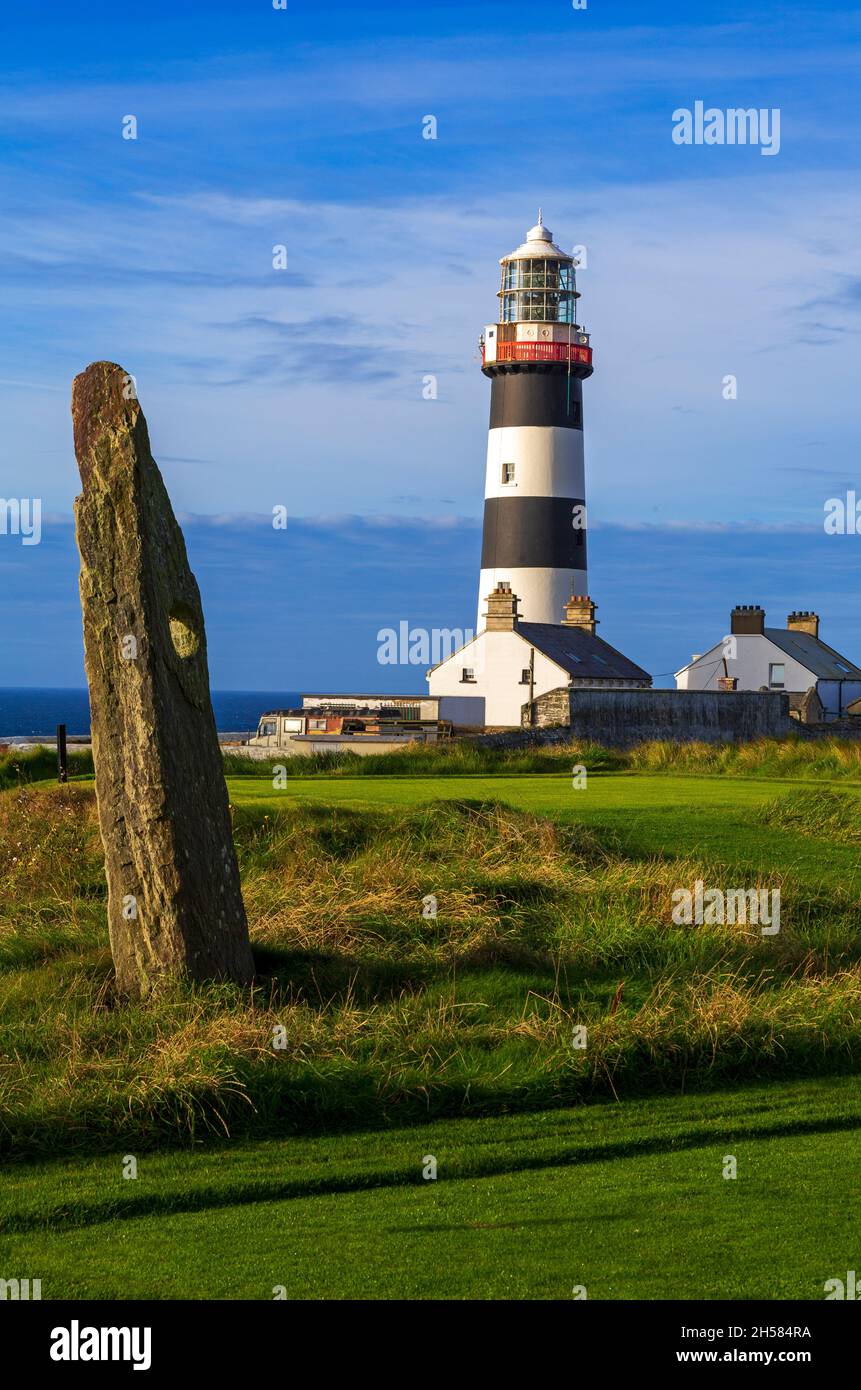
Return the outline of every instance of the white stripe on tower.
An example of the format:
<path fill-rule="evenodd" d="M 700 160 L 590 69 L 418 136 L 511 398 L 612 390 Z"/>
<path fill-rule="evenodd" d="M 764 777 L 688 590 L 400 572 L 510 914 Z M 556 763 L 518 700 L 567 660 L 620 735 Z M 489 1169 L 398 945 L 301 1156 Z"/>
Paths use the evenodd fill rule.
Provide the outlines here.
<path fill-rule="evenodd" d="M 485 497 L 535 496 L 564 497 L 585 495 L 583 430 L 552 427 L 516 426 L 495 428 L 489 430 L 488 443 Z M 502 465 L 514 463 L 514 478 L 506 483 Z"/>
<path fill-rule="evenodd" d="M 494 518 L 486 511 L 486 544 L 483 559 L 496 561 L 480 571 L 478 629 L 484 629 L 484 600 L 500 581 L 507 581 L 519 599 L 519 615 L 524 621 L 561 624 L 564 606 L 573 593 L 587 593 L 585 530 L 582 526 L 585 491 L 583 429 L 528 425 L 493 428 L 489 431 L 485 499 L 504 499 L 505 505 Z M 544 499 L 544 505 L 534 508 L 517 505 L 524 499 Z M 503 536 L 503 510 L 509 510 L 513 524 Z M 569 564 L 572 546 L 574 557 L 583 556 L 579 567 Z M 546 556 L 548 564 L 531 563 Z M 490 527 L 496 532 L 491 543 Z"/>

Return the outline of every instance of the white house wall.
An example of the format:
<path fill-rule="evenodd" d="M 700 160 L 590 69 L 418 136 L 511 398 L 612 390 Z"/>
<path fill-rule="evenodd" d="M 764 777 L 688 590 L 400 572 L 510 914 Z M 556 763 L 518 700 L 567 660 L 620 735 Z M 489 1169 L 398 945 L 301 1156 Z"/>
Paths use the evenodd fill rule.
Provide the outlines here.
<path fill-rule="evenodd" d="M 771 664 L 783 664 L 785 671 L 783 690 L 802 694 L 817 683 L 815 675 L 761 634 L 735 635 L 736 659 L 727 658 L 726 669 L 722 660 L 724 640 L 676 675 L 677 688 L 683 690 L 718 690 L 718 677 L 725 675 L 738 678 L 738 689 L 756 691 L 763 686 L 770 687 L 769 668 Z"/>
<path fill-rule="evenodd" d="M 440 717 L 453 718 L 450 714 L 441 711 L 447 707 L 447 697 L 479 697 L 484 699 L 484 716 L 479 722 L 491 726 L 520 727 L 522 705 L 529 700 L 529 684 L 519 684 L 521 671 L 529 666 L 530 644 L 513 631 L 485 632 L 430 673 L 428 680 L 430 695 L 443 698 Z M 534 697 L 568 683 L 568 675 L 562 668 L 536 649 L 534 667 Z M 471 667 L 475 670 L 476 684 L 464 683 L 461 679 L 463 667 Z"/>

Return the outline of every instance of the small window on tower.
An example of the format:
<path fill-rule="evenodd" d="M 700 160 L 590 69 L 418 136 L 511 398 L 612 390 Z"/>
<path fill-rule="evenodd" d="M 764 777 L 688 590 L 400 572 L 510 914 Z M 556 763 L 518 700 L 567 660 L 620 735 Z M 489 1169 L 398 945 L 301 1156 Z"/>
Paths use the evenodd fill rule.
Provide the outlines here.
<path fill-rule="evenodd" d="M 462 668 L 462 672 L 461 683 L 475 683 L 475 675 L 474 668 Z"/>
<path fill-rule="evenodd" d="M 514 482 L 515 470 L 515 464 L 512 462 L 504 462 L 502 465 L 502 484 L 508 484 Z"/>

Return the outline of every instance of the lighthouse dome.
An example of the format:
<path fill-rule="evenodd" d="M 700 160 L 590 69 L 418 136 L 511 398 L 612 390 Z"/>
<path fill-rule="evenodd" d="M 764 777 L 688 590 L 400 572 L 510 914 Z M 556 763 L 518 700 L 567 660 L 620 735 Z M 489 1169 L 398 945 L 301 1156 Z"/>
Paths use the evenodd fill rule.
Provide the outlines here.
<path fill-rule="evenodd" d="M 552 233 L 543 224 L 540 211 L 539 212 L 539 222 L 527 232 L 527 242 L 539 241 L 552 242 Z"/>
<path fill-rule="evenodd" d="M 541 210 L 539 210 L 538 222 L 526 233 L 526 240 L 511 253 L 500 260 L 500 264 L 526 259 L 536 258 L 572 263 L 573 258 L 560 249 L 553 241 L 551 231 L 544 225 Z"/>

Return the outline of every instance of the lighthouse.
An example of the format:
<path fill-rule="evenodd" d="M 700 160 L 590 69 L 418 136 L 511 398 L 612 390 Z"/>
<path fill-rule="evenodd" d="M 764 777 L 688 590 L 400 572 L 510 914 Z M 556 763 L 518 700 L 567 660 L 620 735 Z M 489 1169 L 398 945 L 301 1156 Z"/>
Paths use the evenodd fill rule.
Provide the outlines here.
<path fill-rule="evenodd" d="M 588 595 L 582 384 L 593 372 L 590 338 L 578 321 L 575 259 L 555 244 L 539 210 L 538 221 L 518 248 L 501 259 L 498 322 L 485 327 L 482 339 L 482 372 L 492 380 L 477 631 L 485 629 L 488 597 L 503 584 L 519 597 L 519 616 L 528 623 L 559 624 L 571 597 Z"/>
<path fill-rule="evenodd" d="M 577 692 L 648 690 L 652 677 L 597 634 L 596 605 L 589 596 L 587 581 L 582 382 L 593 373 L 589 336 L 578 322 L 575 259 L 555 245 L 540 215 L 521 246 L 501 260 L 498 321 L 486 327 L 482 336 L 482 368 L 492 382 L 478 619 L 474 635 L 426 673 L 430 696 L 439 699 L 439 716 L 457 728 L 501 729 L 567 722 Z"/>

